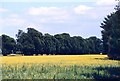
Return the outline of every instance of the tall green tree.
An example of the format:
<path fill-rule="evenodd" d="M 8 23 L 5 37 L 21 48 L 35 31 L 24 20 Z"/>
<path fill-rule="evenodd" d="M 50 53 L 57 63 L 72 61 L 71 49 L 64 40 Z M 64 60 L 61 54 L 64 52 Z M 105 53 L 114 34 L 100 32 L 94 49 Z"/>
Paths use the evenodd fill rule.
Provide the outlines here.
<path fill-rule="evenodd" d="M 100 54 L 102 51 L 102 41 L 96 37 L 94 36 L 92 37 L 90 37 L 86 39 L 87 43 L 86 42 L 87 48 L 87 50 L 89 54 Z"/>
<path fill-rule="evenodd" d="M 2 54 L 2 36 L 0 36 L 0 54 Z"/>
<path fill-rule="evenodd" d="M 29 39 L 31 42 L 31 44 L 35 47 L 33 49 L 35 54 L 43 54 L 44 52 L 44 46 L 45 46 L 44 42 L 44 38 L 42 33 L 38 31 L 33 28 L 28 28 L 27 31 L 28 29 L 27 33 L 29 37 Z"/>
<path fill-rule="evenodd" d="M 71 52 L 73 54 L 83 54 L 85 52 L 84 47 L 85 47 L 84 43 L 84 39 L 82 37 L 78 36 L 73 36 L 75 37 L 71 37 L 71 43 L 72 47 Z"/>
<path fill-rule="evenodd" d="M 44 39 L 45 47 L 44 47 L 46 55 L 47 54 L 56 54 L 56 47 L 57 39 L 53 36 L 47 33 L 44 35 Z"/>
<path fill-rule="evenodd" d="M 58 40 L 56 46 L 57 44 L 56 49 L 58 54 L 70 54 L 70 50 L 71 52 L 70 47 L 71 47 L 70 42 L 70 35 L 67 33 L 63 33 L 61 34 L 57 34 L 53 36 Z"/>
<path fill-rule="evenodd" d="M 12 38 L 6 35 L 2 35 L 2 54 L 5 56 L 11 53 L 15 53 L 16 49 L 16 41 Z"/>
<path fill-rule="evenodd" d="M 17 38 L 17 42 L 18 46 L 22 47 L 20 48 L 21 52 L 25 54 L 26 55 L 39 54 L 43 54 L 44 52 L 44 47 L 43 34 L 42 33 L 38 31 L 33 28 L 27 28 L 27 33 L 24 32 L 20 30 L 19 31 L 17 35 L 16 34 Z"/>
<path fill-rule="evenodd" d="M 22 52 L 23 54 L 28 55 L 29 55 L 33 54 L 34 51 L 34 47 L 33 42 L 31 38 L 28 34 L 29 33 L 22 32 L 24 31 L 19 30 L 18 34 L 16 35 L 17 37 L 17 46 L 19 46 L 18 50 Z"/>
<path fill-rule="evenodd" d="M 109 15 L 107 15 L 107 16 L 104 20 L 102 24 L 101 22 L 101 28 L 103 29 L 102 32 L 102 36 L 103 42 L 104 52 L 107 53 L 109 58 L 112 59 L 120 59 L 120 10 L 119 6 L 117 7 L 115 12 Z"/>

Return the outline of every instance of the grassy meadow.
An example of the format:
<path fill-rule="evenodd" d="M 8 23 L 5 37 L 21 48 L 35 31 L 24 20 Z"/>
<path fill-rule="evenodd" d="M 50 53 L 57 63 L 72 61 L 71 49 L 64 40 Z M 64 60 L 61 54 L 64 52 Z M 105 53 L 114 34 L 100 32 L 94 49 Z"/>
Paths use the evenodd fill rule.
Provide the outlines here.
<path fill-rule="evenodd" d="M 1 58 L 2 62 L 2 78 L 5 79 L 99 79 L 103 78 L 107 79 L 114 78 L 120 78 L 120 61 L 114 60 L 109 60 L 107 57 L 107 55 L 47 55 L 49 56 L 46 55 L 42 56 L 5 56 Z"/>

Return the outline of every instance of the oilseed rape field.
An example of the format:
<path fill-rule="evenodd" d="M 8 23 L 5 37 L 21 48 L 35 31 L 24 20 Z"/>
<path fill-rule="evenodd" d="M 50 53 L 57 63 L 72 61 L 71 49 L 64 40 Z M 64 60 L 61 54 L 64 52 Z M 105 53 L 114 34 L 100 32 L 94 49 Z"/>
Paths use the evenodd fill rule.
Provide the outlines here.
<path fill-rule="evenodd" d="M 107 55 L 45 55 L 43 56 L 6 56 L 0 57 L 1 58 L 2 72 L 2 79 L 99 79 L 104 78 L 106 79 L 113 78 L 117 79 L 120 78 L 120 61 L 118 60 L 109 60 L 107 57 Z"/>

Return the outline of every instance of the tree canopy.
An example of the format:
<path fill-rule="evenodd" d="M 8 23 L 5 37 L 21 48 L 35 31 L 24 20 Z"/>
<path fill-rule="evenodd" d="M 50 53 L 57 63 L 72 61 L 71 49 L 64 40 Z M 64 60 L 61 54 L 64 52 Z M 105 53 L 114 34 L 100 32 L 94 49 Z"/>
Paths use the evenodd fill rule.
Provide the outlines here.
<path fill-rule="evenodd" d="M 13 52 L 14 53 L 21 53 L 26 55 L 30 55 L 37 54 L 35 55 L 42 54 L 56 54 L 67 55 L 76 54 L 74 55 L 83 54 L 88 54 L 86 53 L 93 54 L 100 53 L 102 52 L 101 48 L 102 50 L 102 43 L 101 45 L 102 41 L 98 38 L 93 36 L 94 37 L 87 38 L 85 39 L 80 36 L 75 36 L 71 37 L 68 33 L 57 34 L 55 35 L 51 35 L 47 33 L 43 35 L 42 33 L 38 31 L 33 28 L 27 28 L 27 32 L 22 31 L 24 30 L 19 30 L 17 35 L 16 33 L 16 35 L 17 39 L 15 40 L 12 38 L 6 35 L 2 35 L 2 40 L 3 40 L 2 42 L 3 46 L 2 50 L 3 54 L 9 54 Z"/>
<path fill-rule="evenodd" d="M 120 59 L 120 10 L 119 5 L 117 9 L 116 7 L 116 11 L 112 13 L 105 18 L 104 19 L 103 23 L 101 23 L 101 28 L 103 29 L 102 32 L 102 37 L 103 43 L 104 53 L 107 53 L 109 57 L 109 58 L 114 59 Z"/>
<path fill-rule="evenodd" d="M 16 49 L 16 41 L 12 38 L 6 35 L 2 35 L 1 38 L 2 36 L 2 54 L 6 56 L 6 55 L 11 53 L 15 53 Z"/>

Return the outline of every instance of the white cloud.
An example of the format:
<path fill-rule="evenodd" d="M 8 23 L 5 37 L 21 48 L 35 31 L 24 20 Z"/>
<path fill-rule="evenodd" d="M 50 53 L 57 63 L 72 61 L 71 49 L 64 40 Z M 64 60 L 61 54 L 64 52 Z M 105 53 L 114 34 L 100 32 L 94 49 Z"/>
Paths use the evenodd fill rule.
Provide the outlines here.
<path fill-rule="evenodd" d="M 54 17 L 55 21 L 56 20 L 62 19 L 60 20 L 64 19 L 68 19 L 69 16 L 67 15 L 62 15 L 58 17 Z"/>
<path fill-rule="evenodd" d="M 102 5 L 100 6 L 107 5 L 115 5 L 117 2 L 114 0 L 97 0 L 96 3 L 98 5 Z"/>
<path fill-rule="evenodd" d="M 2 8 L 0 8 L 0 13 L 7 12 L 9 10 Z"/>
<path fill-rule="evenodd" d="M 0 35 L 2 35 L 2 34 L 3 22 L 1 18 L 0 19 Z"/>
<path fill-rule="evenodd" d="M 8 15 L 6 15 L 8 16 L 0 19 L 0 24 L 3 26 L 20 26 L 26 23 L 26 21 L 23 17 L 22 19 L 19 14 L 15 14 L 13 13 Z"/>
<path fill-rule="evenodd" d="M 8 19 L 6 20 L 12 24 L 10 25 L 18 25 L 18 26 L 24 23 L 24 20 L 22 19 L 12 18 L 14 19 Z"/>
<path fill-rule="evenodd" d="M 41 28 L 41 25 L 40 24 L 28 23 L 27 25 L 26 23 L 26 28 L 33 28 L 37 29 Z"/>
<path fill-rule="evenodd" d="M 4 19 L 0 19 L 0 22 L 2 26 L 20 26 L 24 24 L 25 22 L 25 20 L 24 19 L 16 18 L 6 18 Z"/>
<path fill-rule="evenodd" d="M 33 7 L 29 9 L 28 12 L 30 15 L 37 15 L 35 16 L 40 15 L 46 15 L 44 16 L 48 15 L 46 16 L 57 15 L 62 15 L 67 13 L 67 11 L 61 9 L 56 7 L 39 7 L 37 8 Z"/>
<path fill-rule="evenodd" d="M 15 18 L 19 18 L 19 15 L 17 14 L 11 14 L 10 17 Z"/>
<path fill-rule="evenodd" d="M 44 17 L 36 20 L 43 24 L 44 23 L 57 23 L 55 22 L 59 23 L 58 22 L 62 23 L 60 22 L 65 22 L 65 21 L 70 19 L 70 17 L 66 15 L 62 16 L 56 16 L 46 17 L 48 18 Z"/>
<path fill-rule="evenodd" d="M 35 8 L 37 7 L 31 7 L 33 8 L 29 8 L 27 12 L 31 17 L 31 14 L 33 18 L 38 21 L 38 19 L 40 23 L 45 23 L 50 22 L 48 23 L 53 22 L 63 22 L 69 19 L 70 19 L 70 15 L 67 10 L 61 8 L 55 7 L 41 7 Z"/>
<path fill-rule="evenodd" d="M 92 9 L 92 7 L 89 7 L 85 5 L 80 5 L 76 7 L 75 6 L 74 10 L 76 14 L 84 14 L 88 11 Z"/>
<path fill-rule="evenodd" d="M 50 2 L 48 3 L 61 2 L 87 2 L 92 0 L 0 0 L 0 2 L 48 2 L 46 3 Z"/>

